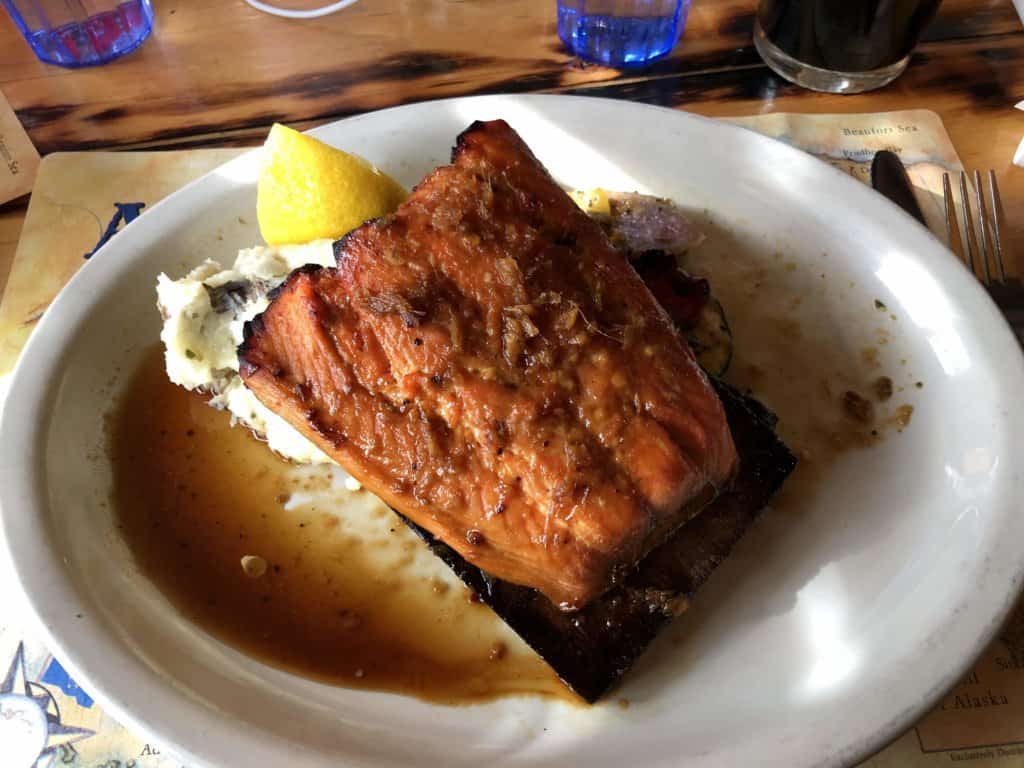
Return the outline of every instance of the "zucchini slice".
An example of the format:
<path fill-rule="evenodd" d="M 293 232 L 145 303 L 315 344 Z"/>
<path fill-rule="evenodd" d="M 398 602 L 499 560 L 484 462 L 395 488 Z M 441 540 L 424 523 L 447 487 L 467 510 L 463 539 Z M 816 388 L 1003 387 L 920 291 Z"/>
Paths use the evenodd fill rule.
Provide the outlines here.
<path fill-rule="evenodd" d="M 723 308 L 720 302 L 712 296 L 707 301 L 701 311 L 696 326 L 686 332 L 687 340 L 695 354 L 698 362 L 707 373 L 714 376 L 722 376 L 730 365 L 733 353 L 733 342 L 731 330 Z"/>

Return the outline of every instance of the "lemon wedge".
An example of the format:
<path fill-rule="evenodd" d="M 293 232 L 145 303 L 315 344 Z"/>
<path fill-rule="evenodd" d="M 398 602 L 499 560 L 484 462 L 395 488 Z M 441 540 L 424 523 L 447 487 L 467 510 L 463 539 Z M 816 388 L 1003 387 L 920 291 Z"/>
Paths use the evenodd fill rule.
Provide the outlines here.
<path fill-rule="evenodd" d="M 323 238 L 338 238 L 367 221 L 393 211 L 407 196 L 406 190 L 394 180 L 361 158 L 337 149 L 280 124 L 274 124 L 264 145 L 264 157 L 257 185 L 257 216 L 261 234 L 269 245 L 304 243 Z"/>

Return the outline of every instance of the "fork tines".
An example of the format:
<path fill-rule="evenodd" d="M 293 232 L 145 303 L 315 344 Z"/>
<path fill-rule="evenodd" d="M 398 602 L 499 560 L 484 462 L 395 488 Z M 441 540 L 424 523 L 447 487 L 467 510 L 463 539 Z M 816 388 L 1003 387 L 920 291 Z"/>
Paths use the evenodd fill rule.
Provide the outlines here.
<path fill-rule="evenodd" d="M 958 213 L 953 186 L 949 172 L 943 175 L 943 188 L 947 239 L 950 247 L 965 263 L 972 272 L 976 274 L 976 260 L 980 262 L 983 282 L 988 285 L 996 281 L 1002 283 L 1006 281 L 1006 273 L 1000 229 L 1003 212 L 994 170 L 988 170 L 988 191 L 987 200 L 983 186 L 981 173 L 975 169 L 973 176 L 973 191 L 966 172 L 960 170 L 958 181 L 960 204 Z"/>

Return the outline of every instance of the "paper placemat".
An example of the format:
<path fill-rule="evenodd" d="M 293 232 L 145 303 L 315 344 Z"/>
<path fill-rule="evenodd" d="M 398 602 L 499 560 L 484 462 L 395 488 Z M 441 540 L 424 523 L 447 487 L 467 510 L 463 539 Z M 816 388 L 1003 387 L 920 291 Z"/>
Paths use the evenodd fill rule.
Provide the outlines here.
<path fill-rule="evenodd" d="M 39 155 L 5 96 L 0 91 L 0 204 L 4 203 L 31 192 L 40 160 Z"/>
<path fill-rule="evenodd" d="M 10 372 L 33 327 L 62 287 L 100 245 L 146 209 L 190 181 L 206 173 L 246 150 L 234 149 L 207 149 L 169 152 L 83 152 L 50 154 L 42 160 L 0 307 L 0 377 Z"/>
<path fill-rule="evenodd" d="M 58 291 L 87 258 L 103 258 L 99 245 L 172 191 L 245 150 L 219 149 L 172 152 L 110 153 L 59 153 L 43 159 L 0 310 L 0 380 L 9 374 L 28 335 Z M 6 558 L 0 554 L 0 756 L 5 767 L 18 768 L 115 768 L 185 768 L 160 746 L 122 727 L 76 684 L 36 636 L 32 617 L 19 593 Z M 930 768 L 969 760 L 976 767 L 1024 768 L 1024 610 L 1020 610 L 972 670 L 927 717 L 863 766 L 870 768 Z M 930 111 L 911 111 L 868 115 L 767 115 L 737 119 L 733 121 L 809 151 L 866 182 L 872 157 L 879 148 L 897 151 L 907 165 L 928 223 L 936 234 L 944 238 L 941 173 L 962 167 L 939 117 Z"/>

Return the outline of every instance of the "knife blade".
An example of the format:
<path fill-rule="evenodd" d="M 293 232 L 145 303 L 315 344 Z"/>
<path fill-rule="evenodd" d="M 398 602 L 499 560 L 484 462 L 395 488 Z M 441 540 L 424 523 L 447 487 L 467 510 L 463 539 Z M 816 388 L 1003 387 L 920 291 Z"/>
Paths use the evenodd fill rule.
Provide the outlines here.
<path fill-rule="evenodd" d="M 873 188 L 912 216 L 922 224 L 927 226 L 923 213 L 915 197 L 912 185 L 901 160 L 896 154 L 888 150 L 881 150 L 875 154 L 871 167 L 871 184 Z"/>

